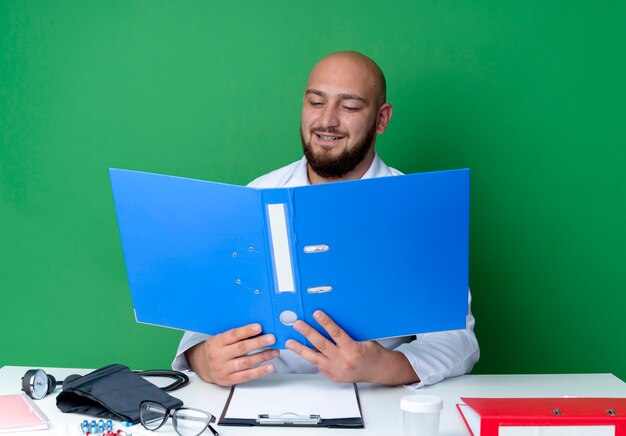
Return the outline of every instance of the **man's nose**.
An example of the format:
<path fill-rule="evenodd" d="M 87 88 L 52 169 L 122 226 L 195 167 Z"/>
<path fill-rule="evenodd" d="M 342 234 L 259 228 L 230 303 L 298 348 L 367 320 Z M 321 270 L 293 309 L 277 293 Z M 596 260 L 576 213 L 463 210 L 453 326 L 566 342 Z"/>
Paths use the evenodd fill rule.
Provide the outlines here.
<path fill-rule="evenodd" d="M 336 108 L 328 104 L 324 109 L 319 120 L 320 127 L 324 128 L 337 127 L 339 124 L 339 120 L 337 110 Z"/>

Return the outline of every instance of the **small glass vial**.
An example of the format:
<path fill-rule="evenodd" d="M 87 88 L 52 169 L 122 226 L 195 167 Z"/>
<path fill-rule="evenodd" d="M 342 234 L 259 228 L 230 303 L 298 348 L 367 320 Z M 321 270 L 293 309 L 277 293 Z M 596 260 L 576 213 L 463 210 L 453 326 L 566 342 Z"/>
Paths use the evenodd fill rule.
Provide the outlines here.
<path fill-rule="evenodd" d="M 403 436 L 439 436 L 439 431 L 440 413 L 443 407 L 443 401 L 440 397 L 429 395 L 408 395 L 401 398 L 400 406 L 403 413 Z"/>

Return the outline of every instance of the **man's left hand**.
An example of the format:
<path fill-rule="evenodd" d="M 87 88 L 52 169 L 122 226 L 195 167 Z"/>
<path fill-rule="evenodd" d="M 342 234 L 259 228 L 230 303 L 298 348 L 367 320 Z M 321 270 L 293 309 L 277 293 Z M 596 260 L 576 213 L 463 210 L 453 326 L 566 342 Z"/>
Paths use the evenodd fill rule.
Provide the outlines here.
<path fill-rule="evenodd" d="M 305 322 L 298 320 L 294 325 L 295 330 L 307 338 L 316 348 L 312 349 L 294 340 L 287 340 L 286 347 L 317 367 L 326 377 L 335 382 L 369 382 L 390 385 L 408 384 L 420 381 L 418 377 L 404 354 L 396 351 L 389 351 L 374 341 L 359 342 L 354 340 L 325 313 L 319 310 L 312 314 L 314 318 L 332 339 L 334 343 L 321 334 Z"/>

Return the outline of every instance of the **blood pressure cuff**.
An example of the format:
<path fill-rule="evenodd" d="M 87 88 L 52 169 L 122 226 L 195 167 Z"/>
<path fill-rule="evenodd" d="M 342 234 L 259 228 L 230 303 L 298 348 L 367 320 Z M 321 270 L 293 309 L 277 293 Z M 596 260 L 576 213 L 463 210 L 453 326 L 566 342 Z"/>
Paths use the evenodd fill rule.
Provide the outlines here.
<path fill-rule="evenodd" d="M 102 368 L 83 376 L 69 376 L 63 383 L 63 389 L 56 398 L 57 406 L 63 413 L 77 413 L 97 417 L 127 421 L 136 424 L 140 422 L 140 403 L 145 400 L 149 400 L 157 402 L 168 408 L 175 409 L 184 406 L 182 401 L 170 395 L 154 384 L 146 380 L 125 366 L 117 364 L 113 364 Z"/>

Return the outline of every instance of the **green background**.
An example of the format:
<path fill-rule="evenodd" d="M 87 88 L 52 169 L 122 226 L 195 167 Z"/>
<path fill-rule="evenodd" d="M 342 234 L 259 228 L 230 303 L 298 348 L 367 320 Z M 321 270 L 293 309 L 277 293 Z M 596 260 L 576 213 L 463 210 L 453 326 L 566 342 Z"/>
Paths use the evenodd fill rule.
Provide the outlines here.
<path fill-rule="evenodd" d="M 388 164 L 407 173 L 467 167 L 472 169 L 471 257 L 470 278 L 482 357 L 474 373 L 611 372 L 626 380 L 625 290 L 626 266 L 626 3 L 574 1 L 315 1 L 25 1 L 1 0 L 0 15 L 0 365 L 97 367 L 117 361 L 138 368 L 169 367 L 181 332 L 134 323 L 107 169 L 117 167 L 239 184 L 300 158 L 299 128 L 301 98 L 309 70 L 317 60 L 335 50 L 356 49 L 376 59 L 386 73 L 394 112 L 388 131 L 378 139 L 378 151 Z"/>

